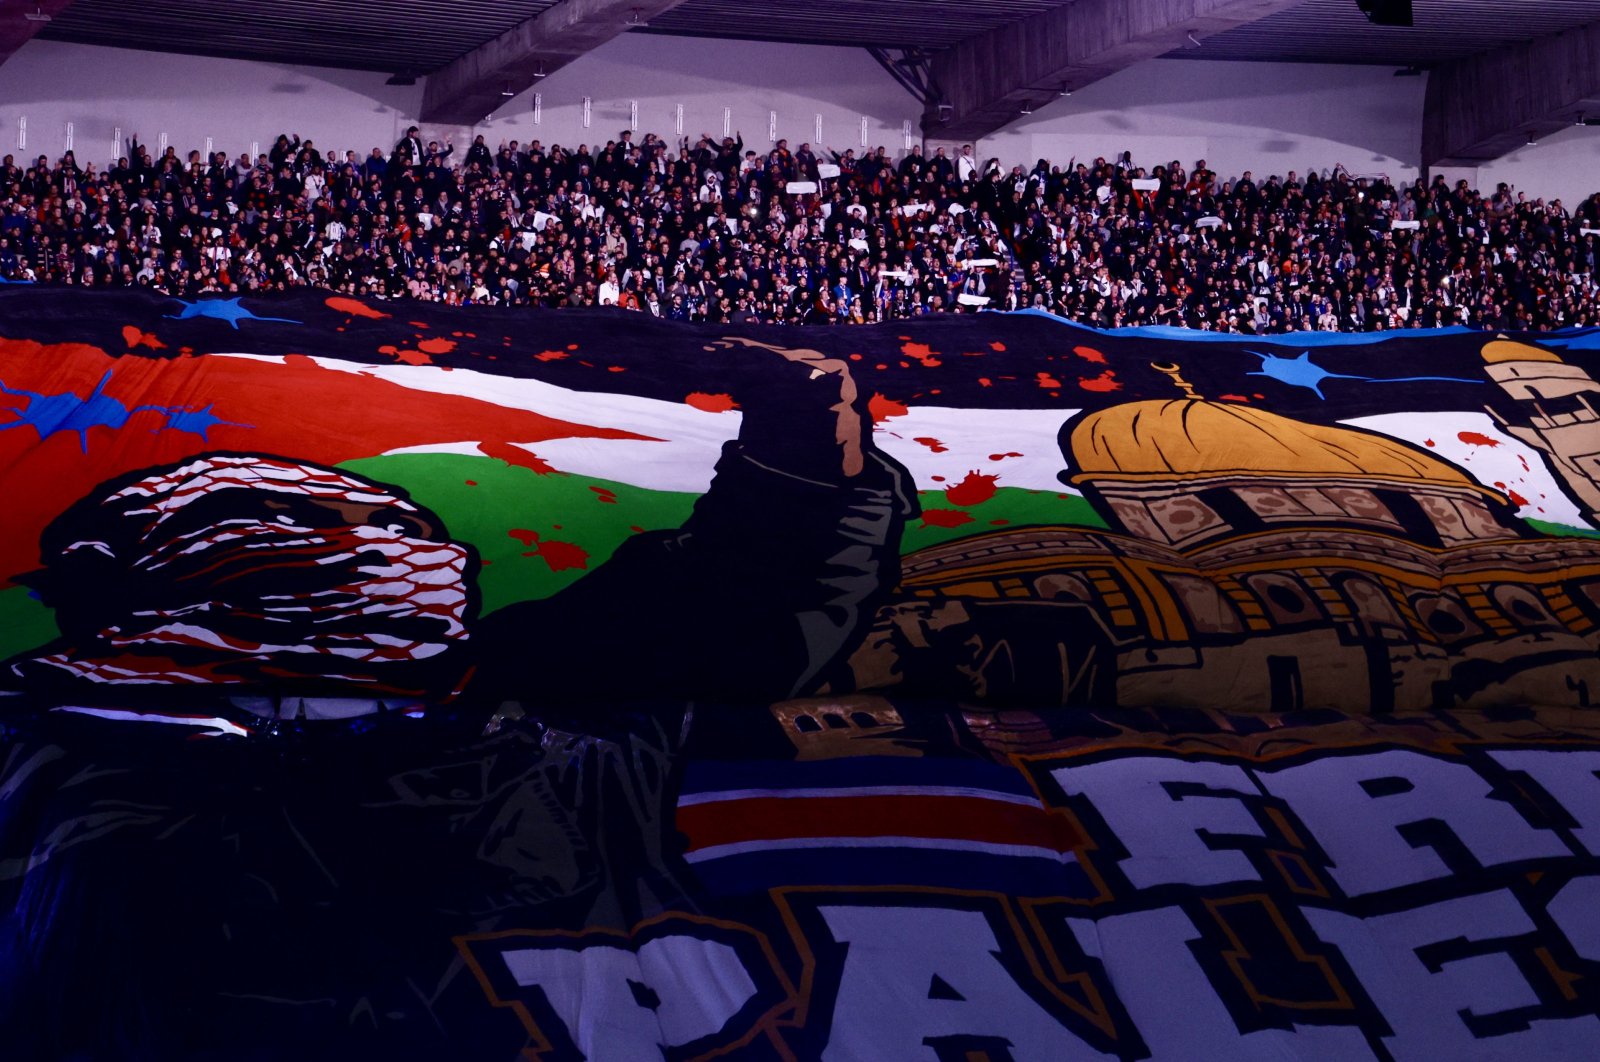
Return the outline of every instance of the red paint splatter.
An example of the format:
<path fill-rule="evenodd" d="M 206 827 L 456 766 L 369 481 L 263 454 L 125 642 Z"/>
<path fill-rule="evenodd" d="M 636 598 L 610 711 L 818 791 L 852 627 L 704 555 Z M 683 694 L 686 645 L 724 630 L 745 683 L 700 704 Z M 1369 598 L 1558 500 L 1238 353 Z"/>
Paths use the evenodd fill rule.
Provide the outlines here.
<path fill-rule="evenodd" d="M 880 423 L 890 418 L 908 414 L 908 409 L 905 404 L 888 398 L 880 393 L 875 393 L 869 401 L 869 412 L 875 424 Z"/>
<path fill-rule="evenodd" d="M 989 344 L 992 350 L 999 352 L 1003 352 L 1007 349 L 1004 343 L 998 341 L 994 341 Z"/>
<path fill-rule="evenodd" d="M 613 365 L 608 367 L 608 371 L 615 373 L 627 372 L 626 367 Z"/>
<path fill-rule="evenodd" d="M 998 453 L 989 455 L 989 461 L 996 462 L 1013 457 L 1019 458 L 1024 456 L 1021 452 L 1012 452 Z"/>
<path fill-rule="evenodd" d="M 976 352 L 963 352 L 961 356 L 966 357 L 983 357 L 988 352 L 978 351 Z"/>
<path fill-rule="evenodd" d="M 1036 374 L 1037 385 L 1042 389 L 1057 388 L 1062 386 L 1060 381 L 1048 373 L 1042 371 Z"/>
<path fill-rule="evenodd" d="M 848 355 L 849 360 L 856 361 L 861 361 L 864 357 L 859 353 L 852 353 Z"/>
<path fill-rule="evenodd" d="M 962 482 L 946 489 L 945 494 L 947 500 L 952 504 L 964 507 L 974 506 L 990 500 L 995 493 L 998 476 L 981 474 L 975 470 L 969 472 Z"/>
<path fill-rule="evenodd" d="M 371 319 L 384 319 L 391 318 L 391 314 L 382 312 L 368 306 L 357 299 L 340 296 L 334 296 L 325 300 L 325 304 L 333 310 L 353 316 Z"/>
<path fill-rule="evenodd" d="M 426 330 L 430 327 L 426 322 L 418 321 L 411 321 L 407 323 L 413 327 L 424 330 Z"/>
<path fill-rule="evenodd" d="M 634 533 L 643 533 L 645 529 L 640 526 L 636 525 L 630 525 L 629 530 Z"/>
<path fill-rule="evenodd" d="M 723 413 L 739 407 L 730 394 L 722 393 L 711 393 L 695 392 L 687 395 L 684 401 L 690 406 L 698 410 L 710 413 Z"/>
<path fill-rule="evenodd" d="M 1218 397 L 1223 400 L 1242 403 L 1246 403 L 1250 400 L 1246 396 L 1235 394 L 1223 394 Z"/>
<path fill-rule="evenodd" d="M 552 572 L 559 572 L 571 569 L 587 570 L 588 551 L 572 543 L 554 540 L 541 542 L 535 553 L 545 562 Z"/>
<path fill-rule="evenodd" d="M 615 493 L 610 489 L 598 486 L 590 486 L 590 490 L 597 494 L 599 502 L 607 504 L 617 504 L 617 499 Z"/>
<path fill-rule="evenodd" d="M 922 512 L 922 527 L 954 528 L 972 522 L 973 518 L 967 513 L 958 510 L 944 509 L 927 509 Z"/>
<path fill-rule="evenodd" d="M 1525 456 L 1520 454 L 1519 453 L 1518 458 L 1525 472 L 1531 471 Z"/>
<path fill-rule="evenodd" d="M 392 356 L 401 362 L 413 365 L 424 365 L 431 364 L 431 358 L 419 351 L 407 349 L 401 349 L 391 344 L 386 344 L 378 347 L 378 352 Z"/>
<path fill-rule="evenodd" d="M 1264 400 L 1265 396 L 1260 393 L 1253 393 L 1252 397 L 1258 400 Z"/>
<path fill-rule="evenodd" d="M 1492 448 L 1500 446 L 1500 442 L 1479 432 L 1463 431 L 1458 433 L 1458 439 L 1462 442 L 1470 445 L 1485 446 Z"/>
<path fill-rule="evenodd" d="M 1424 440 L 1424 445 L 1430 448 L 1436 447 L 1436 441 L 1430 438 Z"/>
<path fill-rule="evenodd" d="M 977 379 L 980 386 L 987 388 L 992 386 L 992 380 L 986 377 L 981 377 Z"/>
<path fill-rule="evenodd" d="M 945 482 L 946 477 L 939 475 L 934 475 L 930 477 L 932 481 L 939 482 Z"/>
<path fill-rule="evenodd" d="M 576 343 L 571 343 L 567 345 L 566 349 L 570 351 L 579 349 L 579 345 Z"/>
<path fill-rule="evenodd" d="M 539 533 L 528 529 L 513 529 L 507 534 L 525 546 L 534 547 L 528 552 L 522 553 L 524 557 L 539 556 L 553 573 L 571 569 L 587 569 L 588 553 L 576 544 L 555 540 L 542 541 Z"/>
<path fill-rule="evenodd" d="M 508 535 L 527 547 L 534 547 L 528 552 L 523 552 L 522 557 L 539 556 L 554 573 L 576 568 L 586 570 L 588 555 L 585 550 L 574 544 L 557 540 L 542 540 L 538 532 L 521 528 L 508 531 Z M 561 525 L 555 525 L 559 531 Z"/>
<path fill-rule="evenodd" d="M 947 452 L 948 448 L 941 441 L 936 438 L 930 437 L 915 437 L 913 441 L 927 447 L 934 453 L 940 453 Z"/>
<path fill-rule="evenodd" d="M 418 344 L 418 349 L 428 354 L 439 354 L 448 353 L 456 349 L 457 343 L 451 340 L 440 338 L 430 338 L 421 340 Z"/>
<path fill-rule="evenodd" d="M 1095 378 L 1080 378 L 1077 385 L 1082 389 L 1094 392 L 1112 392 L 1121 390 L 1123 385 L 1115 379 L 1114 370 L 1107 369 Z"/>
<path fill-rule="evenodd" d="M 547 350 L 534 355 L 535 360 L 546 362 L 565 359 L 569 356 L 565 351 L 557 350 Z"/>
<path fill-rule="evenodd" d="M 942 364 L 936 352 L 926 344 L 911 342 L 903 342 L 901 349 L 906 356 L 919 362 L 923 367 L 930 368 L 937 367 Z"/>
<path fill-rule="evenodd" d="M 489 457 L 499 459 L 514 467 L 526 468 L 542 476 L 554 473 L 558 471 L 534 454 L 518 446 L 509 443 L 497 441 L 487 441 L 478 443 L 478 451 Z"/>
<path fill-rule="evenodd" d="M 1521 496 L 1516 490 L 1512 489 L 1507 492 L 1512 505 L 1519 508 L 1527 506 L 1529 504 L 1527 499 Z"/>
<path fill-rule="evenodd" d="M 1093 348 L 1085 346 L 1075 346 L 1073 349 L 1074 354 L 1086 361 L 1102 365 L 1107 363 L 1105 355 L 1097 350 Z"/>
<path fill-rule="evenodd" d="M 992 526 L 1004 526 L 1010 523 L 1009 519 L 1000 518 L 989 521 Z"/>
<path fill-rule="evenodd" d="M 144 332 L 135 326 L 127 325 L 122 328 L 121 333 L 127 346 L 131 349 L 135 347 L 142 346 L 152 349 L 163 349 L 167 346 L 159 340 L 154 334 Z"/>

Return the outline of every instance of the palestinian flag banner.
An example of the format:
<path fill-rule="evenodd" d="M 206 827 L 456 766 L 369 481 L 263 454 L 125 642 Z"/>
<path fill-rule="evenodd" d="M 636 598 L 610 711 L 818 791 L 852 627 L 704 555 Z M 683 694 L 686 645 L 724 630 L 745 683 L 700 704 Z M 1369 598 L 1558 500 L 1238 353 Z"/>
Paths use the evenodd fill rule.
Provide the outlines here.
<path fill-rule="evenodd" d="M 1600 332 L 1230 336 L 1152 328 L 1098 332 L 1043 314 L 986 314 L 837 329 L 693 326 L 610 309 L 541 312 L 367 301 L 326 292 L 187 300 L 12 286 L 0 291 L 0 1038 L 13 1058 L 889 1059 L 1589 1057 L 1600 1027 L 1600 725 Z"/>

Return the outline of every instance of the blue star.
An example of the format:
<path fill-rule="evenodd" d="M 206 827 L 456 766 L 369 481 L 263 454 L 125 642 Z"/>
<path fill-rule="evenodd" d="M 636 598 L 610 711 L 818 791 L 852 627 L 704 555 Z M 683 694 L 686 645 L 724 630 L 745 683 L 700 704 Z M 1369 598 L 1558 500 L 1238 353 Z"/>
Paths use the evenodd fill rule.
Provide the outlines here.
<path fill-rule="evenodd" d="M 303 323 L 289 319 L 256 316 L 242 305 L 242 297 L 233 299 L 214 299 L 191 302 L 179 299 L 172 300 L 180 303 L 185 308 L 177 315 L 164 315 L 169 319 L 185 320 L 199 318 L 208 318 L 228 322 L 236 331 L 241 320 L 266 321 L 288 323 Z"/>
<path fill-rule="evenodd" d="M 1327 379 L 1342 379 L 1380 383 L 1403 382 L 1433 382 L 1484 383 L 1480 380 L 1445 377 L 1376 378 L 1334 373 L 1328 371 L 1310 361 L 1310 351 L 1303 352 L 1296 358 L 1285 358 L 1270 354 L 1253 351 L 1245 351 L 1261 359 L 1261 370 L 1246 374 L 1250 376 L 1264 376 L 1292 386 L 1311 390 L 1320 399 L 1327 399 L 1321 389 L 1321 382 Z"/>

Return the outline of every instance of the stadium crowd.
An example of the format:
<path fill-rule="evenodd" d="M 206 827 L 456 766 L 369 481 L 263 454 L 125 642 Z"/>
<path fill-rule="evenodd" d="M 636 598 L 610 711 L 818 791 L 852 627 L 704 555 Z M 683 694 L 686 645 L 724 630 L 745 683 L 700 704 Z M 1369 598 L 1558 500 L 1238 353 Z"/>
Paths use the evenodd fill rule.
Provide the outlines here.
<path fill-rule="evenodd" d="M 676 319 L 792 323 L 872 322 L 928 313 L 1035 307 L 1098 326 L 1160 324 L 1245 333 L 1464 325 L 1500 329 L 1600 325 L 1600 192 L 1572 211 L 1500 187 L 1490 195 L 1442 179 L 1406 184 L 1343 170 L 1220 179 L 1204 162 L 1137 167 L 1129 157 L 1007 167 L 972 151 L 823 153 L 782 141 L 759 153 L 735 138 L 664 139 L 627 132 L 599 147 L 473 142 L 463 150 L 420 139 L 413 127 L 391 152 L 328 151 L 286 134 L 260 157 L 151 152 L 135 140 L 112 168 L 41 156 L 26 166 L 0 160 L 0 279 L 87 287 L 138 286 L 177 296 L 260 292 L 310 284 L 368 297 L 517 305 L 615 305 Z"/>

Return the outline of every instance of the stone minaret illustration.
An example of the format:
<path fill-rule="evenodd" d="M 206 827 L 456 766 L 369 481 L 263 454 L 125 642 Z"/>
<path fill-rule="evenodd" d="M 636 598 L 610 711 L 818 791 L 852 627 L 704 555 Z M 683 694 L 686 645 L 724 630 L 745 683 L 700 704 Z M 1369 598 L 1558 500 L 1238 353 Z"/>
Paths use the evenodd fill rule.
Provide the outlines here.
<path fill-rule="evenodd" d="M 1600 383 L 1580 367 L 1568 363 L 1544 348 L 1500 338 L 1485 345 L 1482 354 L 1488 376 L 1514 401 L 1521 416 L 1513 421 L 1491 407 L 1490 413 L 1506 433 L 1543 452 L 1588 521 L 1600 527 Z"/>

